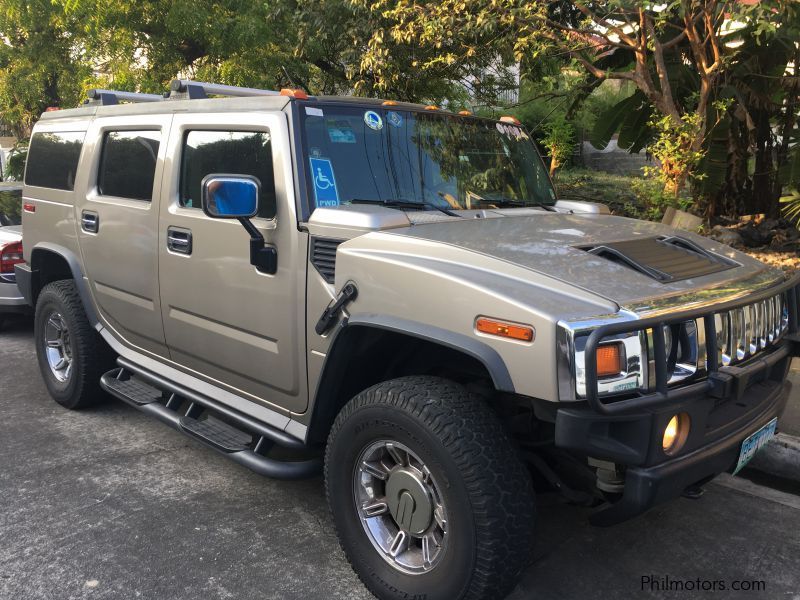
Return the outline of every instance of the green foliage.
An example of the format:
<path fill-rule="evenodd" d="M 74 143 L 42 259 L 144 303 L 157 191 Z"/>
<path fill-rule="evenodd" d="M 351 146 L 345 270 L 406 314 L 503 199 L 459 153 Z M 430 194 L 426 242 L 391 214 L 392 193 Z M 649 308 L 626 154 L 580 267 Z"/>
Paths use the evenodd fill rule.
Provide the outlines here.
<path fill-rule="evenodd" d="M 551 159 L 550 171 L 550 175 L 553 176 L 557 168 L 565 163 L 571 155 L 574 143 L 575 128 L 562 117 L 559 117 L 546 124 L 544 128 L 545 134 L 541 141 L 547 149 Z"/>
<path fill-rule="evenodd" d="M 4 176 L 5 180 L 22 181 L 24 173 L 25 163 L 27 156 L 27 143 L 23 142 L 17 144 L 12 150 L 8 156 Z"/>
<path fill-rule="evenodd" d="M 656 132 L 654 140 L 649 149 L 654 158 L 660 163 L 659 167 L 644 167 L 645 176 L 654 179 L 660 183 L 664 192 L 671 195 L 677 199 L 680 195 L 688 178 L 695 174 L 698 166 L 704 155 L 703 151 L 694 149 L 694 143 L 698 136 L 698 132 L 702 126 L 701 117 L 695 114 L 684 115 L 682 122 L 678 122 L 671 116 L 654 117 L 649 123 L 650 127 Z"/>
<path fill-rule="evenodd" d="M 19 223 L 21 212 L 21 190 L 12 190 L 14 191 L 0 189 L 0 226 Z"/>
<path fill-rule="evenodd" d="M 676 196 L 665 191 L 664 187 L 658 177 L 647 177 L 641 178 L 632 178 L 631 186 L 637 198 L 637 203 L 626 206 L 627 215 L 637 218 L 655 221 L 661 221 L 667 208 L 674 208 L 685 211 L 689 211 L 693 204 L 691 198 L 684 196 Z"/>
<path fill-rule="evenodd" d="M 560 171 L 558 182 L 559 197 L 580 199 L 592 202 L 598 202 L 608 205 L 615 214 L 635 218 L 660 221 L 668 206 L 687 211 L 691 204 L 691 200 L 685 197 L 678 198 L 664 193 L 663 188 L 657 180 L 636 175 L 624 175 L 593 170 L 571 168 Z"/>
<path fill-rule="evenodd" d="M 793 146 L 791 152 L 791 156 L 782 175 L 788 188 L 788 193 L 780 198 L 780 202 L 782 205 L 782 211 L 785 217 L 797 223 L 800 228 L 800 131 L 794 131 L 792 140 Z"/>

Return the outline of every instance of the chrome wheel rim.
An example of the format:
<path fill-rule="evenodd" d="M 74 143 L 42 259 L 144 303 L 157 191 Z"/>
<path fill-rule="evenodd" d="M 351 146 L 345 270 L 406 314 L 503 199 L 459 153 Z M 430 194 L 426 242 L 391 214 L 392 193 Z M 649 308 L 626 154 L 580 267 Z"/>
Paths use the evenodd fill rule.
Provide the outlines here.
<path fill-rule="evenodd" d="M 371 444 L 361 452 L 354 473 L 354 496 L 357 512 L 367 537 L 378 552 L 391 566 L 407 574 L 421 574 L 431 571 L 442 559 L 446 551 L 448 520 L 440 489 L 429 469 L 406 445 L 390 440 L 381 440 Z"/>
<path fill-rule="evenodd" d="M 59 312 L 53 312 L 47 319 L 44 330 L 44 340 L 46 357 L 52 374 L 58 381 L 63 382 L 67 381 L 71 375 L 72 355 L 70 336 L 65 320 Z"/>

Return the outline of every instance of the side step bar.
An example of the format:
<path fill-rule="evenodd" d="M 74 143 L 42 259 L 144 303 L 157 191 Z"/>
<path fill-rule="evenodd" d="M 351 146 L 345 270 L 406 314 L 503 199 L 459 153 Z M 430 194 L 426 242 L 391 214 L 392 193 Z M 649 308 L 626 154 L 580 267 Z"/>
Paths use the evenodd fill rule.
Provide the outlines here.
<path fill-rule="evenodd" d="M 285 461 L 273 459 L 263 455 L 275 444 L 294 449 L 306 448 L 301 441 L 283 432 L 222 405 L 215 401 L 185 389 L 156 375 L 137 368 L 129 369 L 126 361 L 119 359 L 120 367 L 103 374 L 99 385 L 107 392 L 139 410 L 157 418 L 169 426 L 198 440 L 258 474 L 277 479 L 299 479 L 315 475 L 321 470 L 322 458 L 315 458 L 299 461 Z M 205 413 L 205 419 L 197 418 Z"/>

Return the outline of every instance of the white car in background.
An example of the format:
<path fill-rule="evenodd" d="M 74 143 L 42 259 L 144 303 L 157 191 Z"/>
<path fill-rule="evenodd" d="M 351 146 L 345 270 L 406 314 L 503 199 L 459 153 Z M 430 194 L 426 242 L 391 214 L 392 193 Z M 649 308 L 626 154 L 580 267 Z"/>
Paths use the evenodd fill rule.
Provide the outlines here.
<path fill-rule="evenodd" d="M 30 310 L 18 288 L 14 271 L 14 265 L 23 262 L 22 255 L 22 225 L 11 225 L 7 226 L 0 226 L 0 327 L 6 315 L 14 313 L 26 313 Z"/>

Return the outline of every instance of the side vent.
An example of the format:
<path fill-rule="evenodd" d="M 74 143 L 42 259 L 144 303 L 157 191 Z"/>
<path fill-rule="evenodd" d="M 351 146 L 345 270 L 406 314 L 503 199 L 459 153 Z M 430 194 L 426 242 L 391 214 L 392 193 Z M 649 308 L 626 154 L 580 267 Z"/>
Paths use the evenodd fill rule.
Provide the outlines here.
<path fill-rule="evenodd" d="M 335 269 L 336 253 L 338 246 L 345 240 L 337 240 L 325 238 L 312 238 L 311 243 L 311 261 L 314 267 L 328 284 L 333 284 L 335 280 Z"/>

